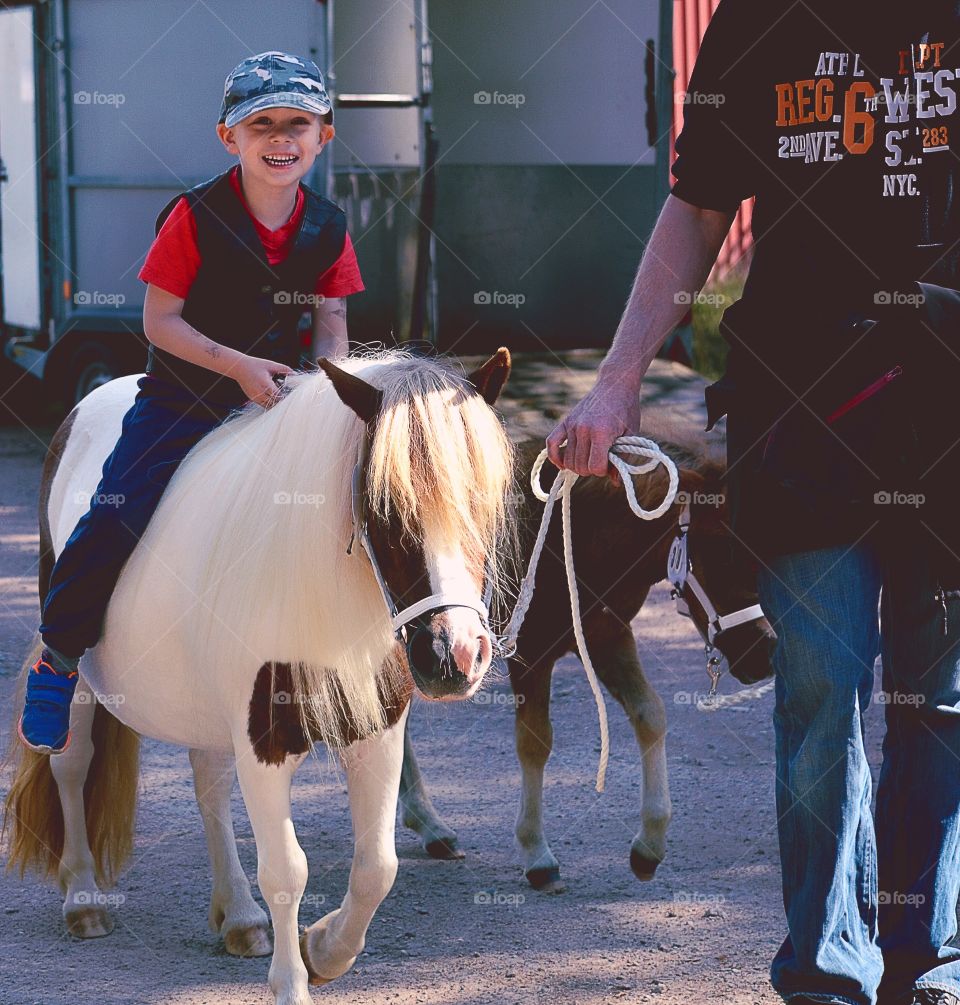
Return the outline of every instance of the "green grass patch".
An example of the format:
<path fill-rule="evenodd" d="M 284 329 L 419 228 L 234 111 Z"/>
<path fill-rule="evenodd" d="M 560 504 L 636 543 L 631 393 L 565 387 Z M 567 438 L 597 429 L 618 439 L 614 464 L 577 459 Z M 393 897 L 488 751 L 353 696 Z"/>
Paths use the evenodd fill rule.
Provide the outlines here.
<path fill-rule="evenodd" d="M 732 275 L 720 281 L 706 285 L 692 307 L 693 355 L 693 367 L 707 379 L 715 380 L 722 376 L 725 366 L 728 345 L 719 332 L 719 325 L 724 310 L 741 297 L 744 280 L 742 275 Z"/>

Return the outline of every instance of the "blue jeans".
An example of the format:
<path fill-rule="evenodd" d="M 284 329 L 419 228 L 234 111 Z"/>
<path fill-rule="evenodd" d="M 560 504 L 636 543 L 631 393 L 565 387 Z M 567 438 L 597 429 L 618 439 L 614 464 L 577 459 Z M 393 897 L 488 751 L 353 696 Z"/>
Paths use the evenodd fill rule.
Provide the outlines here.
<path fill-rule="evenodd" d="M 760 603 L 780 636 L 774 653 L 775 685 L 776 801 L 787 934 L 771 965 L 771 983 L 785 1000 L 802 993 L 824 1002 L 869 1005 L 890 1002 L 917 987 L 939 988 L 960 996 L 960 950 L 947 944 L 957 933 L 956 913 L 960 882 L 960 602 L 948 597 L 948 633 L 943 635 L 943 608 L 934 596 L 937 584 L 928 563 L 907 535 L 895 543 L 867 537 L 856 544 L 777 557 L 759 571 Z M 872 700 L 884 702 L 886 728 L 875 815 L 871 816 L 871 774 L 864 751 L 862 714 Z M 879 652 L 883 664 L 881 693 L 873 696 L 874 664 Z"/>
<path fill-rule="evenodd" d="M 87 512 L 82 516 L 62 550 L 51 573 L 39 630 L 45 644 L 70 657 L 79 657 L 99 641 L 109 600 L 125 563 L 145 531 L 167 485 L 188 451 L 231 413 L 229 407 L 213 405 L 161 379 L 144 376 L 138 382 L 139 393 L 123 419 L 120 437 L 103 467 L 102 476 Z"/>

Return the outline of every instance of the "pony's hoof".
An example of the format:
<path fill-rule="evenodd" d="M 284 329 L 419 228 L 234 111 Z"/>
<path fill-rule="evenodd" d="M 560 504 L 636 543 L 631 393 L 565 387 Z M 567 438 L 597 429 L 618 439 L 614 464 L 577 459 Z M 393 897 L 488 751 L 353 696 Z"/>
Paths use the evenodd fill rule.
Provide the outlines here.
<path fill-rule="evenodd" d="M 287 991 L 275 992 L 274 1001 L 276 1005 L 313 1005 L 311 997 L 308 989 L 304 988 L 303 990 L 292 989 Z"/>
<path fill-rule="evenodd" d="M 533 868 L 524 873 L 532 888 L 542 893 L 557 894 L 565 892 L 566 888 L 560 876 L 560 869 L 558 865 Z"/>
<path fill-rule="evenodd" d="M 431 858 L 439 860 L 461 860 L 465 858 L 465 852 L 461 849 L 456 835 L 451 835 L 447 837 L 439 837 L 425 843 L 425 850 Z"/>
<path fill-rule="evenodd" d="M 114 928 L 114 922 L 105 908 L 94 906 L 85 906 L 65 911 L 64 916 L 68 932 L 76 938 L 89 939 L 102 937 L 110 934 Z"/>
<path fill-rule="evenodd" d="M 250 925 L 229 930 L 223 934 L 223 940 L 226 951 L 232 956 L 252 958 L 270 955 L 273 949 L 269 933 L 266 925 Z"/>
<path fill-rule="evenodd" d="M 653 879 L 660 861 L 643 855 L 635 849 L 631 849 L 630 858 L 630 863 L 631 869 L 636 877 L 642 881 L 649 881 Z"/>
<path fill-rule="evenodd" d="M 300 937 L 299 943 L 301 956 L 308 973 L 308 980 L 310 985 L 323 985 L 331 982 L 346 973 L 354 964 L 356 956 L 352 957 L 343 965 L 336 969 L 336 973 L 320 973 L 314 965 L 313 961 L 318 955 L 322 955 L 323 944 L 326 938 L 326 917 L 303 932 Z"/>

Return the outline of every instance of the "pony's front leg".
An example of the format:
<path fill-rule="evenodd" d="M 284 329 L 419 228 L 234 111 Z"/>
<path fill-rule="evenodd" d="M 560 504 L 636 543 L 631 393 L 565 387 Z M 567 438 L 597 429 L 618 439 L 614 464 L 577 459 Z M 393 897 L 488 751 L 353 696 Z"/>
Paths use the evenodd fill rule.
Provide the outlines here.
<path fill-rule="evenodd" d="M 258 884 L 269 909 L 274 929 L 274 952 L 267 979 L 277 1005 L 310 1005 L 307 970 L 301 958 L 298 940 L 298 909 L 305 887 L 308 873 L 306 857 L 297 840 L 291 816 L 290 789 L 292 777 L 305 755 L 289 755 L 277 766 L 261 763 L 246 738 L 242 737 L 235 745 L 237 770 L 241 791 L 254 833 L 258 858 Z"/>
<path fill-rule="evenodd" d="M 433 806 L 423 780 L 410 735 L 408 719 L 404 734 L 403 762 L 400 785 L 400 803 L 403 824 L 421 837 L 424 848 L 432 858 L 444 860 L 462 859 L 466 856 L 460 848 L 456 832 L 446 825 Z"/>
<path fill-rule="evenodd" d="M 553 734 L 549 711 L 553 654 L 547 653 L 525 667 L 520 660 L 510 660 L 511 683 L 516 697 L 515 728 L 516 749 L 521 770 L 521 797 L 515 832 L 521 852 L 525 876 L 534 889 L 547 893 L 559 893 L 565 890 L 560 873 L 560 866 L 545 836 L 543 821 L 543 787 L 545 766 L 552 750 Z"/>
<path fill-rule="evenodd" d="M 252 897 L 249 883 L 238 858 L 230 801 L 230 797 L 236 775 L 235 757 L 232 753 L 192 749 L 189 753 L 193 771 L 195 795 L 203 822 L 213 877 L 212 893 L 208 921 L 211 930 L 221 935 L 227 952 L 236 956 L 248 957 L 270 955 L 269 918 Z"/>
<path fill-rule="evenodd" d="M 58 880 L 64 899 L 62 910 L 68 932 L 79 938 L 93 938 L 108 935 L 115 925 L 106 907 L 107 899 L 97 886 L 94 860 L 88 837 L 84 795 L 84 787 L 94 754 L 93 723 L 96 709 L 95 696 L 82 676 L 78 682 L 70 719 L 71 741 L 63 752 L 50 757 L 50 768 L 57 785 L 63 814 L 64 840 L 58 870 Z"/>
<path fill-rule="evenodd" d="M 301 951 L 310 971 L 311 983 L 322 984 L 340 976 L 351 967 L 364 946 L 367 929 L 378 907 L 393 886 L 398 866 L 395 844 L 395 826 L 405 727 L 409 706 L 394 726 L 375 737 L 361 741 L 346 748 L 342 756 L 346 771 L 355 845 L 348 890 L 340 906 L 305 931 L 301 940 Z"/>
<path fill-rule="evenodd" d="M 663 701 L 646 679 L 638 654 L 636 640 L 628 626 L 617 636 L 594 642 L 588 635 L 587 640 L 598 677 L 624 709 L 633 727 L 641 753 L 641 827 L 631 843 L 630 868 L 640 880 L 650 880 L 666 853 L 666 836 L 672 813 L 668 779 L 666 748 L 667 720 Z"/>

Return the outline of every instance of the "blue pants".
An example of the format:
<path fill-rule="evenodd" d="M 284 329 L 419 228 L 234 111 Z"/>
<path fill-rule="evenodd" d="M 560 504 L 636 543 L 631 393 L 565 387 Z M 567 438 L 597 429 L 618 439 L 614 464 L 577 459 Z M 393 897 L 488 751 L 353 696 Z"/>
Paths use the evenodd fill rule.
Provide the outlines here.
<path fill-rule="evenodd" d="M 783 998 L 806 993 L 822 1001 L 874 1005 L 879 987 L 881 1005 L 916 987 L 939 988 L 960 996 L 960 950 L 947 944 L 957 933 L 956 913 L 960 880 L 960 602 L 948 597 L 948 635 L 943 635 L 943 607 L 934 598 L 936 581 L 920 549 L 911 546 L 909 535 L 896 543 L 867 539 L 855 545 L 786 555 L 769 562 L 758 575 L 760 601 L 780 637 L 774 653 L 775 685 L 776 798 L 784 901 L 789 932 L 771 964 L 771 982 Z M 872 700 L 884 704 L 886 731 L 874 819 L 871 813 L 871 772 L 864 753 L 862 714 Z M 873 695 L 874 663 L 879 651 L 883 664 L 881 693 Z"/>
<path fill-rule="evenodd" d="M 52 569 L 39 632 L 46 644 L 67 656 L 78 657 L 100 640 L 107 605 L 124 565 L 142 536 L 173 473 L 191 448 L 230 414 L 230 408 L 207 403 L 161 379 L 143 376 L 138 382 L 139 391 L 130 410 L 124 415 L 120 437 L 103 467 L 102 476 L 86 514 L 79 521 Z"/>

